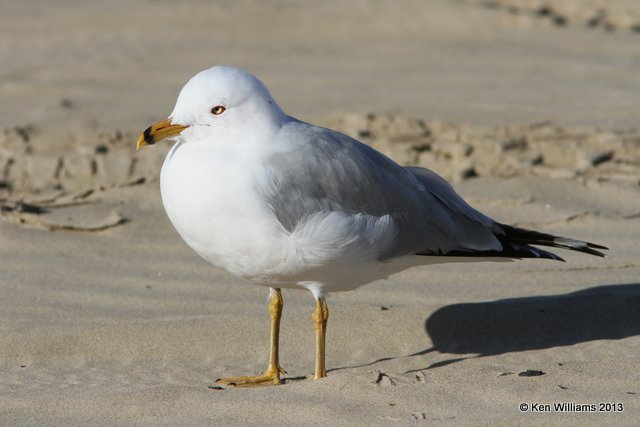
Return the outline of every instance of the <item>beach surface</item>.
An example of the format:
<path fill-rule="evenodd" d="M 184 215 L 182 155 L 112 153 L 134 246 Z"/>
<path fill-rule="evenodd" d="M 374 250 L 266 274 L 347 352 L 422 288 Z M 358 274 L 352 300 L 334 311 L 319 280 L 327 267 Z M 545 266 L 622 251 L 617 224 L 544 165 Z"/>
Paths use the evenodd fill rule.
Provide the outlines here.
<path fill-rule="evenodd" d="M 0 296 L 0 424 L 5 425 L 478 425 L 636 425 L 640 415 L 640 8 L 635 1 L 561 0 L 547 11 L 541 2 L 441 0 L 395 2 L 386 0 L 328 1 L 312 5 L 290 1 L 178 2 L 155 0 L 84 2 L 62 0 L 54 2 L 4 2 L 0 7 Z M 288 114 L 348 133 L 403 164 L 428 167 L 448 179 L 468 202 L 498 221 L 603 244 L 611 249 L 605 259 L 558 251 L 567 262 L 535 261 L 448 264 L 415 268 L 351 292 L 330 295 L 327 352 L 328 377 L 314 382 L 313 298 L 309 292 L 284 290 L 280 362 L 287 372 L 284 386 L 221 389 L 215 378 L 259 373 L 266 367 L 268 344 L 267 288 L 250 285 L 207 263 L 186 246 L 165 217 L 157 181 L 169 143 L 135 152 L 135 142 L 141 130 L 170 113 L 180 88 L 194 73 L 217 64 L 237 65 L 259 76 Z"/>

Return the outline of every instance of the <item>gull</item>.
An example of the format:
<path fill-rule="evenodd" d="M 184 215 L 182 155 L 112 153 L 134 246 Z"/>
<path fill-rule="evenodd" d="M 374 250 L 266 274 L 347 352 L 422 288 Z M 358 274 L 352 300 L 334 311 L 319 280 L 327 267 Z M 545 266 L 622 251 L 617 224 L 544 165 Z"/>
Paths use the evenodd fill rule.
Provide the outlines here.
<path fill-rule="evenodd" d="M 159 175 L 162 203 L 173 226 L 188 245 L 207 261 L 246 281 L 269 287 L 270 347 L 268 367 L 261 375 L 217 379 L 220 384 L 236 386 L 281 384 L 284 372 L 279 363 L 279 328 L 283 305 L 282 288 L 305 289 L 312 293 L 316 303 L 312 317 L 315 329 L 315 379 L 325 377 L 325 338 L 329 312 L 325 297 L 328 293 L 350 290 L 414 266 L 451 262 L 532 258 L 562 260 L 559 256 L 531 245 L 562 248 L 604 257 L 606 247 L 587 242 L 514 227 L 497 222 L 468 205 L 444 179 L 428 169 L 402 166 L 370 147 L 342 133 L 306 123 L 286 114 L 277 104 L 263 83 L 250 73 L 231 66 L 216 66 L 197 74 L 182 88 L 170 117 L 147 128 L 137 140 L 137 149 L 167 139 L 176 140 L 166 157 Z"/>

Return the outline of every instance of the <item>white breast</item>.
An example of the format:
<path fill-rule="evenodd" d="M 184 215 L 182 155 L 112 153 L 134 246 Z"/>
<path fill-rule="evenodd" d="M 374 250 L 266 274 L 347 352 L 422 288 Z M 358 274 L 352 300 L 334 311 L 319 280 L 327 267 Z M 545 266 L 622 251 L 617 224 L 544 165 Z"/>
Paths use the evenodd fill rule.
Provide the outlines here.
<path fill-rule="evenodd" d="M 250 279 L 275 261 L 273 256 L 277 254 L 282 232 L 280 225 L 255 193 L 254 177 L 244 165 L 248 160 L 246 156 L 238 157 L 236 150 L 195 141 L 187 143 L 178 142 L 169 152 L 162 167 L 160 184 L 163 204 L 172 223 L 185 242 L 204 258 L 216 265 L 238 276 Z"/>

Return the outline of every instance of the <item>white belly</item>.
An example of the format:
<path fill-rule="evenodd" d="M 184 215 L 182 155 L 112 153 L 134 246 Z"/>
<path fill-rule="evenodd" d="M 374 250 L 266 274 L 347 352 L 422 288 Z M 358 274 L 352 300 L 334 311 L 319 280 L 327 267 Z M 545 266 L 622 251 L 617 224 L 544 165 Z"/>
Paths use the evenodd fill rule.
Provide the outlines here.
<path fill-rule="evenodd" d="M 269 179 L 260 168 L 260 161 L 239 151 L 196 142 L 176 143 L 168 154 L 161 171 L 161 189 L 163 204 L 172 223 L 185 242 L 201 256 L 213 264 L 249 281 L 268 286 L 308 288 L 322 293 L 352 289 L 405 268 L 407 260 L 401 260 L 402 268 L 395 262 L 378 262 L 378 255 L 385 247 L 384 241 L 371 245 L 372 236 L 387 236 L 389 245 L 395 236 L 395 226 L 390 218 L 382 217 L 350 216 L 340 212 L 320 212 L 311 215 L 292 232 L 285 230 L 274 214 L 272 208 L 261 198 L 258 187 Z"/>

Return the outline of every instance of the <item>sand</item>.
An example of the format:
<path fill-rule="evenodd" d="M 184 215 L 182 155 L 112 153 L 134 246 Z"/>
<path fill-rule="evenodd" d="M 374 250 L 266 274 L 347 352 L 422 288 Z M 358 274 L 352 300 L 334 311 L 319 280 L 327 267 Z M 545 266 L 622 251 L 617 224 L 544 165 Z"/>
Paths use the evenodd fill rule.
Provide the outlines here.
<path fill-rule="evenodd" d="M 5 2 L 0 8 L 0 303 L 0 424 L 5 425 L 552 425 L 635 425 L 640 415 L 640 152 L 640 39 L 635 2 L 557 1 L 552 13 L 540 13 L 541 2 L 488 2 L 443 0 L 397 2 L 361 0 L 346 5 L 336 0 L 314 5 L 289 2 L 116 1 Z M 329 296 L 328 377 L 317 382 L 306 378 L 313 370 L 312 296 L 302 291 L 284 291 L 281 362 L 287 372 L 285 385 L 253 389 L 219 389 L 213 381 L 220 376 L 258 373 L 265 367 L 268 336 L 265 288 L 248 285 L 200 259 L 181 241 L 164 214 L 158 190 L 158 173 L 169 144 L 134 152 L 135 139 L 142 129 L 169 113 L 181 85 L 199 70 L 220 63 L 245 67 L 262 77 L 286 112 L 349 133 L 405 164 L 429 167 L 446 177 L 471 204 L 501 221 L 601 243 L 612 248 L 606 260 L 563 252 L 567 262 L 535 262 L 452 264 L 413 269 L 350 292 Z M 562 403 L 595 405 L 595 412 L 561 412 L 552 405 Z M 599 10 L 606 17 L 591 26 L 583 21 Z"/>

